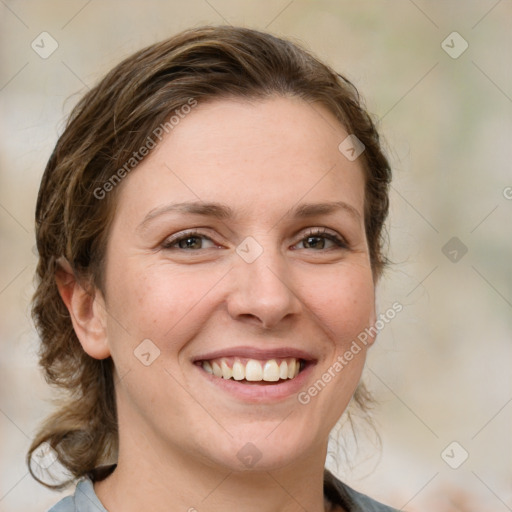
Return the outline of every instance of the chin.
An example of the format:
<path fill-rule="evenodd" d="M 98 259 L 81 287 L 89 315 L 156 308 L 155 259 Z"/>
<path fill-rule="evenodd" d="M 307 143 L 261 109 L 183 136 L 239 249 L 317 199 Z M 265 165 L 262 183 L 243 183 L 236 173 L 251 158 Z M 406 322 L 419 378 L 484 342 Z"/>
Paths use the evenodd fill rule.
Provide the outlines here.
<path fill-rule="evenodd" d="M 258 426 L 247 431 L 237 433 L 233 438 L 226 438 L 217 442 L 210 440 L 208 447 L 208 458 L 217 465 L 222 466 L 228 471 L 237 472 L 254 471 L 273 471 L 282 469 L 291 464 L 295 464 L 302 459 L 306 459 L 308 454 L 313 452 L 313 446 L 317 447 L 315 451 L 317 458 L 321 452 L 318 444 L 311 436 L 311 431 L 305 436 L 300 434 L 302 429 L 283 428 L 283 424 L 277 426 L 274 424 L 274 430 Z M 324 444 L 327 446 L 327 436 Z M 216 448 L 214 453 L 211 448 Z"/>

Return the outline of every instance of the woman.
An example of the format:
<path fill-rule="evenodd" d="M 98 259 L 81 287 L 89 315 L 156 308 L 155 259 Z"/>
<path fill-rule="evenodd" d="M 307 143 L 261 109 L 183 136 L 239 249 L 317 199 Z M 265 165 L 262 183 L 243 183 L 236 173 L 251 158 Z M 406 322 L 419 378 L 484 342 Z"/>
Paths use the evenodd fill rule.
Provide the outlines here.
<path fill-rule="evenodd" d="M 230 505 L 244 511 L 392 510 L 347 487 L 324 469 L 329 433 L 353 399 L 364 411 L 370 398 L 360 380 L 367 349 L 375 339 L 375 285 L 386 264 L 380 241 L 388 207 L 389 165 L 380 148 L 378 135 L 353 86 L 298 46 L 259 31 L 230 27 L 202 27 L 184 32 L 134 54 L 116 67 L 78 103 L 49 161 L 42 180 L 36 211 L 39 282 L 32 309 L 42 342 L 40 357 L 47 380 L 68 391 L 68 398 L 44 424 L 29 450 L 27 461 L 34 475 L 32 455 L 46 447 L 71 474 L 57 489 L 79 478 L 75 495 L 59 502 L 51 511 L 225 510 Z"/>

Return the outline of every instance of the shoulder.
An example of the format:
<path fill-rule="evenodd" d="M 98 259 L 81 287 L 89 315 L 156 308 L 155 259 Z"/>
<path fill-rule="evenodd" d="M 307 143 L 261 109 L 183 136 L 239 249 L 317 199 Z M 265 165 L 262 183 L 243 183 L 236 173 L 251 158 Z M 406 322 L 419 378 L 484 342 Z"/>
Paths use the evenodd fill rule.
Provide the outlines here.
<path fill-rule="evenodd" d="M 324 494 L 329 501 L 333 503 L 341 506 L 348 512 L 398 512 L 397 509 L 392 508 L 376 501 L 356 491 L 345 484 L 332 475 L 327 469 L 324 473 Z M 65 497 L 50 509 L 46 512 L 107 512 L 94 492 L 93 481 L 97 478 L 85 477 L 78 482 L 73 495 Z M 113 467 L 109 467 L 108 472 L 112 471 Z"/>
<path fill-rule="evenodd" d="M 47 511 L 48 512 L 74 512 L 76 509 L 74 502 L 74 497 L 72 496 L 67 496 L 61 500 Z"/>
<path fill-rule="evenodd" d="M 397 510 L 374 500 L 369 497 L 358 492 L 348 486 L 336 478 L 327 470 L 324 471 L 324 494 L 331 502 L 341 506 L 348 512 L 398 512 Z"/>
<path fill-rule="evenodd" d="M 107 512 L 99 500 L 94 491 L 93 483 L 90 478 L 84 478 L 77 483 L 74 494 L 66 497 L 61 500 L 46 512 Z"/>

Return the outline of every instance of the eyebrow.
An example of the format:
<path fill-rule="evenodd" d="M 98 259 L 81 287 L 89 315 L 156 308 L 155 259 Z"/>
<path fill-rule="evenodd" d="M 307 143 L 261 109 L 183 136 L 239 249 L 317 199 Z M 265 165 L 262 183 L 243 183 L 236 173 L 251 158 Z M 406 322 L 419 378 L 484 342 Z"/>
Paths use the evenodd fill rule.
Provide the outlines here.
<path fill-rule="evenodd" d="M 137 232 L 144 231 L 151 220 L 159 216 L 169 213 L 186 213 L 215 218 L 221 220 L 228 220 L 235 219 L 239 216 L 229 206 L 213 202 L 191 201 L 193 202 L 186 202 L 169 204 L 157 207 L 148 212 L 144 219 L 136 228 Z M 342 211 L 346 212 L 357 221 L 361 221 L 361 216 L 358 210 L 348 203 L 341 201 L 336 202 L 314 203 L 305 203 L 295 207 L 286 213 L 285 216 L 290 215 L 295 218 L 303 219 L 321 215 L 328 215 Z"/>

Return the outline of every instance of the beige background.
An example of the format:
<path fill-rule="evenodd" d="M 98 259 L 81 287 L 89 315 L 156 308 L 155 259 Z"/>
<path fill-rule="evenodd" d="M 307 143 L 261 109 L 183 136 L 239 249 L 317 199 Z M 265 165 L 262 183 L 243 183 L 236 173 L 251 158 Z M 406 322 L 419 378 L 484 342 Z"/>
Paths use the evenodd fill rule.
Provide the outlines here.
<path fill-rule="evenodd" d="M 29 314 L 35 264 L 33 222 L 36 195 L 44 166 L 63 127 L 64 118 L 80 95 L 123 57 L 142 47 L 193 25 L 228 23 L 254 27 L 299 40 L 357 84 L 380 125 L 394 169 L 389 228 L 393 264 L 379 287 L 379 308 L 382 313 L 396 300 L 405 308 L 381 333 L 369 357 L 366 377 L 381 404 L 374 414 L 384 444 L 381 452 L 362 433 L 358 454 L 347 436 L 352 469 L 340 459 L 335 466 L 336 444 L 327 462 L 339 475 L 356 488 L 390 504 L 408 511 L 512 511 L 512 379 L 511 375 L 512 279 L 511 262 L 512 216 L 512 61 L 511 0 L 449 1 L 403 0 L 343 1 L 268 0 L 114 1 L 0 1 L 0 311 L 0 440 L 0 511 L 44 511 L 62 496 L 38 485 L 28 474 L 23 458 L 36 426 L 50 410 L 50 393 L 36 366 L 37 339 Z M 44 60 L 30 46 L 44 30 L 58 42 L 58 49 Z M 442 251 L 453 236 L 467 247 L 467 254 L 454 263 Z M 454 465 L 466 450 L 470 457 L 456 470 L 447 465 L 441 454 L 452 441 L 460 443 L 444 457 Z M 464 41 L 453 36 L 443 42 L 455 30 L 470 46 L 456 59 Z"/>

